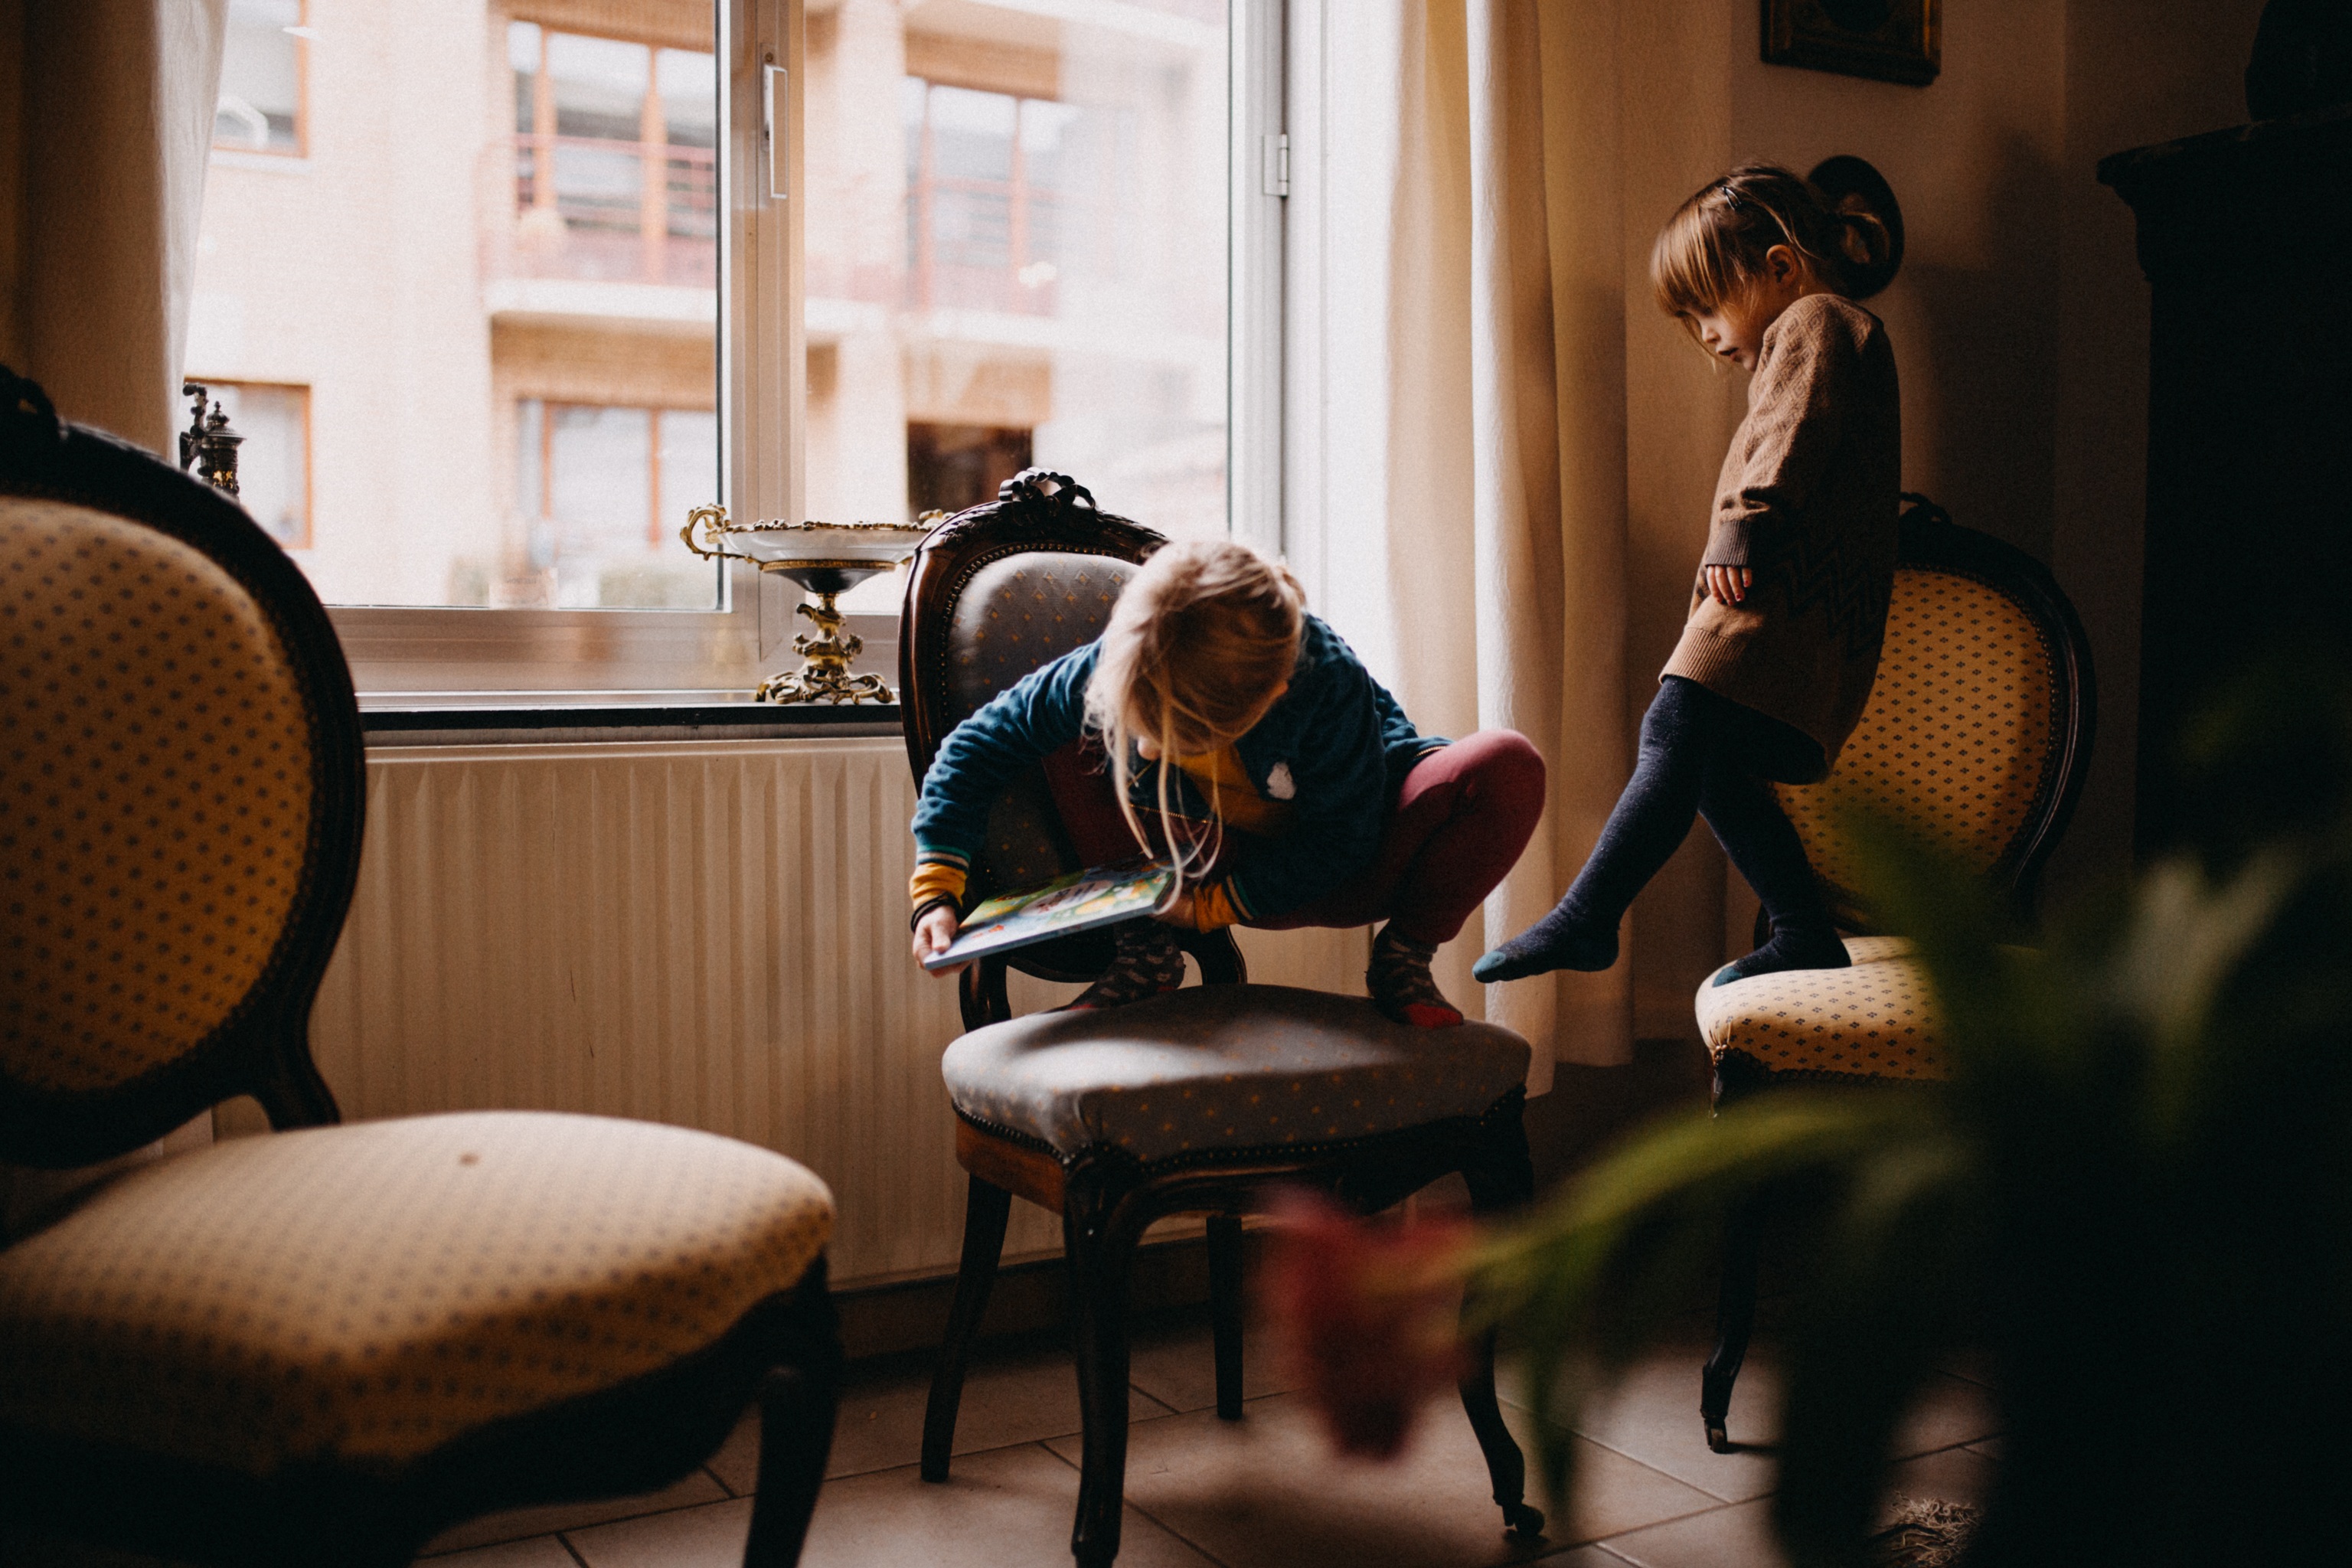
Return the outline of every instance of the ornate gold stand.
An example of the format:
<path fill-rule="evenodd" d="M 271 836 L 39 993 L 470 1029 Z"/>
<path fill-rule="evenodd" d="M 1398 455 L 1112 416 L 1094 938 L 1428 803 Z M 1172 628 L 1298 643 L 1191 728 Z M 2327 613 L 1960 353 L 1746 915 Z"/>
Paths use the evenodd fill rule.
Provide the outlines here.
<path fill-rule="evenodd" d="M 801 669 L 777 673 L 758 685 L 754 700 L 777 703 L 895 704 L 898 697 L 878 675 L 853 673 L 851 663 L 864 648 L 862 639 L 844 629 L 845 617 L 836 603 L 838 595 L 862 582 L 896 567 L 928 530 L 928 525 L 761 521 L 745 525 L 730 522 L 722 506 L 694 507 L 679 537 L 690 551 L 707 559 L 740 559 L 790 579 L 817 602 L 800 604 L 797 613 L 811 619 L 816 635 L 795 634 L 793 648 L 804 658 Z M 814 552 L 828 545 L 860 554 L 820 557 Z M 797 543 L 815 548 L 808 558 L 798 558 L 787 553 Z M 729 549 L 730 540 L 747 548 Z"/>
<path fill-rule="evenodd" d="M 795 634 L 793 647 L 805 659 L 801 670 L 781 672 L 761 682 L 754 692 L 756 701 L 895 704 L 897 696 L 877 674 L 852 674 L 850 664 L 863 649 L 863 639 L 844 630 L 845 616 L 836 605 L 837 595 L 890 566 L 862 563 L 808 563 L 761 564 L 782 574 L 815 596 L 816 602 L 798 605 L 797 613 L 811 619 L 818 635 Z"/>

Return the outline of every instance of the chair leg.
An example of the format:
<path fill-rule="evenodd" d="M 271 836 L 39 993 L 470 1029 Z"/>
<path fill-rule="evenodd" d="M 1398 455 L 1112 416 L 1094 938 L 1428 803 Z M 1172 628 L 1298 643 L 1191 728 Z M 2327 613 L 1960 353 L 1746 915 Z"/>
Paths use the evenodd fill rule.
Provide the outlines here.
<path fill-rule="evenodd" d="M 1214 1213 L 1209 1216 L 1207 1234 L 1215 1369 L 1216 1411 L 1220 1419 L 1235 1422 L 1243 1417 L 1244 1355 L 1244 1274 L 1243 1227 L 1239 1215 Z"/>
<path fill-rule="evenodd" d="M 1066 1191 L 1064 1214 L 1066 1253 L 1070 1268 L 1073 1336 L 1083 1426 L 1081 1481 L 1071 1548 L 1079 1568 L 1109 1568 L 1119 1550 L 1129 1415 L 1129 1346 L 1126 1317 L 1135 1237 L 1109 1223 L 1117 1196 L 1094 1184 L 1073 1181 Z"/>
<path fill-rule="evenodd" d="M 1546 1521 L 1543 1513 L 1525 1501 L 1526 1466 L 1523 1454 L 1503 1419 L 1495 1385 L 1496 1334 L 1489 1330 L 1473 1344 L 1469 1370 L 1459 1384 L 1460 1396 L 1489 1469 L 1494 1500 L 1503 1513 L 1507 1530 L 1527 1540 L 1540 1536 Z M 1489 1133 L 1486 1142 L 1462 1170 L 1475 1214 L 1485 1216 L 1514 1209 L 1531 1201 L 1535 1192 L 1532 1164 L 1522 1121 L 1515 1115 Z M 1467 1319 L 1475 1304 L 1465 1300 L 1463 1311 Z"/>
<path fill-rule="evenodd" d="M 750 1533 L 743 1559 L 744 1568 L 793 1568 L 798 1563 L 821 1489 L 834 1432 L 838 1401 L 837 1368 L 829 1358 L 814 1366 L 774 1368 L 762 1385 L 761 1446 L 757 1487 Z"/>
<path fill-rule="evenodd" d="M 1727 1226 L 1718 1303 L 1717 1342 L 1704 1369 L 1701 1409 L 1709 1448 L 1718 1454 L 1733 1452 L 1727 1424 L 1731 1394 L 1750 1342 L 1757 1299 L 1764 1215 L 1760 1207 L 1752 1205 L 1735 1214 Z"/>
<path fill-rule="evenodd" d="M 277 1053 L 261 1079 L 251 1086 L 250 1091 L 261 1105 L 274 1131 L 334 1125 L 341 1121 L 338 1104 L 309 1052 L 306 1033 L 293 1037 Z"/>
<path fill-rule="evenodd" d="M 924 1426 L 919 1474 L 925 1481 L 942 1482 L 948 1479 L 960 1404 L 971 1346 L 976 1337 L 998 1268 L 1008 1221 L 1011 1194 L 974 1174 L 969 1182 L 966 1221 L 957 1289 L 929 1395 Z"/>

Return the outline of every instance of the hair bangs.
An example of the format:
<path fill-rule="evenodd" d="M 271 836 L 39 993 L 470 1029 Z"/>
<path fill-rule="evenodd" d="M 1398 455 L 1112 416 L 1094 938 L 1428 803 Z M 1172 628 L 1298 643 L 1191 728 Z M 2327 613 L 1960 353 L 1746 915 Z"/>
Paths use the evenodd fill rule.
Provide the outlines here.
<path fill-rule="evenodd" d="M 1661 230 L 1652 248 L 1651 275 L 1657 303 L 1669 314 L 1687 318 L 1715 312 L 1744 286 L 1748 275 L 1726 226 L 1708 211 L 1705 194 L 1685 204 Z"/>

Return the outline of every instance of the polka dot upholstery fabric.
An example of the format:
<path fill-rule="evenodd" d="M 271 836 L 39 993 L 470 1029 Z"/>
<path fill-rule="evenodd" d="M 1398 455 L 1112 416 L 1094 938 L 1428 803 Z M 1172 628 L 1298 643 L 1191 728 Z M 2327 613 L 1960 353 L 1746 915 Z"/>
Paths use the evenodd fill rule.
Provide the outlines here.
<path fill-rule="evenodd" d="M 0 1420 L 35 1431 L 100 1440 L 261 1476 L 306 1460 L 388 1468 L 475 1427 L 614 1385 L 714 1342 L 757 1302 L 798 1282 L 827 1240 L 833 1209 L 825 1185 L 793 1162 L 751 1145 L 686 1129 L 579 1116 L 501 1112 L 418 1118 L 247 1138 L 133 1171 L 47 1228 L 0 1253 Z"/>
<path fill-rule="evenodd" d="M 229 1018 L 265 973 L 296 897 L 311 813 L 309 722 L 284 650 L 258 605 L 229 574 L 194 549 L 139 524 L 63 502 L 0 497 L 0 1070 L 30 1089 L 92 1092 L 130 1080 L 188 1050 Z"/>
<path fill-rule="evenodd" d="M 948 722 L 958 721 L 1033 670 L 1099 636 L 1120 590 L 1139 568 L 1132 563 L 1104 555 L 1038 551 L 1007 555 L 979 567 L 959 596 L 950 617 Z"/>
<path fill-rule="evenodd" d="M 2014 846 L 2043 787 L 2060 738 L 2053 717 L 2054 654 L 2036 622 L 2018 602 L 1994 587 L 1952 572 L 1908 566 L 1897 572 L 1881 666 L 1866 710 L 1829 778 L 1813 787 L 1779 786 L 1779 794 L 1835 905 L 1852 911 L 1858 869 L 1834 826 L 1843 813 L 1859 805 L 1912 820 L 1936 831 L 1966 864 L 1989 873 Z"/>
<path fill-rule="evenodd" d="M 941 1066 L 951 1100 L 968 1119 L 1038 1141 L 1066 1158 L 1092 1148 L 1113 1147 L 1145 1162 L 1173 1162 L 1215 1151 L 1310 1145 L 1367 1136 L 1454 1116 L 1481 1116 L 1526 1079 L 1530 1047 L 1514 1032 L 1480 1022 L 1431 1031 L 1391 1023 L 1365 1000 L 1286 987 L 1219 984 L 1113 1009 L 1033 1014 L 967 1034 L 949 1047 Z"/>
<path fill-rule="evenodd" d="M 1945 1077 L 1937 1021 L 1926 972 L 1909 955 L 1912 945 L 1900 938 L 1847 938 L 1852 967 L 1841 970 L 1788 971 L 1698 989 L 1696 1010 L 1703 1036 L 1715 1059 L 1737 1058 L 1778 1075 L 1930 1081 Z"/>

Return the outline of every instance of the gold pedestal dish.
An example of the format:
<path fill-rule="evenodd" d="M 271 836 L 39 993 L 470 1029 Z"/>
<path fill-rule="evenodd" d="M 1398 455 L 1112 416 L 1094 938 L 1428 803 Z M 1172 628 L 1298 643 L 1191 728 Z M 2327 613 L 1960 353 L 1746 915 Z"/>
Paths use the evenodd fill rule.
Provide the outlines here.
<path fill-rule="evenodd" d="M 744 524 L 732 523 L 720 505 L 693 508 L 679 537 L 691 552 L 707 559 L 740 559 L 786 577 L 815 599 L 800 605 L 797 613 L 811 619 L 816 634 L 796 633 L 793 648 L 804 658 L 800 669 L 779 672 L 758 685 L 754 700 L 777 703 L 895 704 L 897 696 L 878 675 L 854 673 L 850 665 L 863 649 L 862 639 L 844 628 L 845 617 L 836 602 L 840 594 L 903 563 L 929 531 L 928 524 L 851 523 L 771 521 Z"/>

